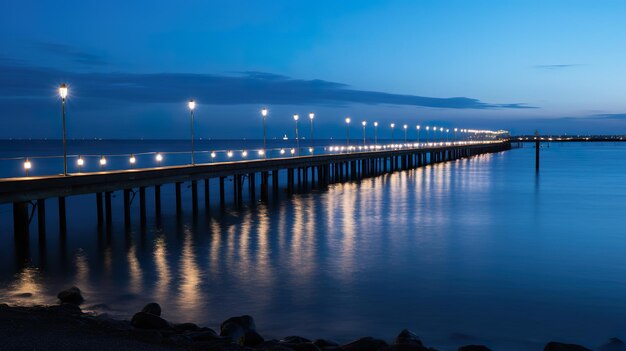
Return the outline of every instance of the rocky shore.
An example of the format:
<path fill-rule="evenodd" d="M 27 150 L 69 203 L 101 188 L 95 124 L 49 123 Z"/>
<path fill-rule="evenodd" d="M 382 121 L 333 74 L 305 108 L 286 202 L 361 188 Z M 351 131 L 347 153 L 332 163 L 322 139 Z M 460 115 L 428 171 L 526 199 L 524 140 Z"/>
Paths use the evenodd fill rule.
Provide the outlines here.
<path fill-rule="evenodd" d="M 218 330 L 199 326 L 193 323 L 171 323 L 161 317 L 161 306 L 156 303 L 149 303 L 142 310 L 135 313 L 130 321 L 114 319 L 105 314 L 96 315 L 82 312 L 80 305 L 84 300 L 79 288 L 73 287 L 58 294 L 60 304 L 48 306 L 20 307 L 0 304 L 0 350 L 87 350 L 91 351 L 106 350 L 153 350 L 262 351 L 436 351 L 436 349 L 423 344 L 419 337 L 409 330 L 402 330 L 391 342 L 370 337 L 363 337 L 343 345 L 322 338 L 313 340 L 298 336 L 288 336 L 279 340 L 266 340 L 257 330 L 253 317 L 245 315 L 230 318 L 222 322 Z M 543 351 L 589 351 L 592 349 L 583 346 L 552 341 L 545 345 Z M 613 338 L 595 350 L 599 351 L 626 351 L 626 345 L 619 338 Z M 490 347 L 483 345 L 467 345 L 458 348 L 458 351 L 490 351 Z"/>

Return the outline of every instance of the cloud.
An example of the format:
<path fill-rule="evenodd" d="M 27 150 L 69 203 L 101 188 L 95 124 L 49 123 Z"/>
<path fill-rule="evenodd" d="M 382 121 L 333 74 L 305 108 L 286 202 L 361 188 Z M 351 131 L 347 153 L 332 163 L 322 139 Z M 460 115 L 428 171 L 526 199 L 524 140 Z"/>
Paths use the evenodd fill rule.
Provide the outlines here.
<path fill-rule="evenodd" d="M 227 105 L 259 104 L 292 105 L 344 105 L 355 104 L 413 106 L 456 109 L 525 109 L 534 107 L 519 103 L 494 104 L 467 97 L 438 98 L 351 89 L 345 84 L 320 80 L 303 80 L 262 72 L 242 72 L 236 75 L 191 74 L 183 73 L 76 73 L 47 68 L 13 64 L 0 62 L 0 97 L 4 98 L 11 97 L 50 98 L 50 87 L 63 81 L 69 83 L 83 98 L 107 99 L 132 103 L 177 103 L 193 97 L 204 104 Z"/>
<path fill-rule="evenodd" d="M 552 64 L 548 65 L 538 65 L 532 66 L 537 69 L 552 70 L 557 70 L 571 68 L 575 67 L 582 66 L 582 64 Z"/>
<path fill-rule="evenodd" d="M 46 42 L 34 42 L 33 46 L 38 49 L 47 53 L 54 54 L 61 57 L 70 59 L 73 62 L 84 66 L 97 67 L 106 66 L 108 63 L 104 56 L 82 50 L 69 45 Z"/>

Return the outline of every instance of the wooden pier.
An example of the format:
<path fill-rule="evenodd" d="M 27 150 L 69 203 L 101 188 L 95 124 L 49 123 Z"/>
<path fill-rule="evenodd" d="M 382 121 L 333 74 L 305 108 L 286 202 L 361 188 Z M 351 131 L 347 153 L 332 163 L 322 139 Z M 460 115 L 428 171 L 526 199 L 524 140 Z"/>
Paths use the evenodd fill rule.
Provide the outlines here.
<path fill-rule="evenodd" d="M 452 145 L 305 156 L 268 159 L 127 170 L 39 177 L 27 177 L 0 179 L 0 203 L 13 203 L 13 226 L 16 239 L 28 240 L 30 223 L 36 210 L 39 235 L 45 235 L 46 200 L 56 198 L 58 203 L 59 229 L 62 234 L 66 231 L 66 197 L 87 194 L 95 194 L 97 223 L 101 225 L 112 223 L 112 192 L 123 191 L 124 223 L 128 226 L 131 222 L 131 200 L 139 196 L 139 218 L 142 225 L 146 223 L 146 188 L 154 187 L 154 209 L 157 219 L 161 212 L 161 187 L 170 184 L 175 186 L 175 204 L 177 215 L 182 212 L 181 185 L 188 182 L 191 190 L 191 207 L 194 214 L 199 211 L 198 192 L 200 182 L 204 192 L 204 206 L 207 210 L 210 205 L 210 180 L 218 180 L 220 206 L 224 207 L 226 202 L 225 179 L 233 180 L 233 202 L 237 207 L 243 203 L 243 187 L 247 184 L 250 201 L 257 201 L 256 178 L 260 177 L 260 201 L 268 201 L 270 191 L 276 195 L 280 192 L 279 172 L 286 169 L 286 191 L 290 194 L 335 183 L 354 181 L 364 178 L 482 154 L 508 150 L 512 147 L 509 141 L 498 141 L 489 143 Z"/>

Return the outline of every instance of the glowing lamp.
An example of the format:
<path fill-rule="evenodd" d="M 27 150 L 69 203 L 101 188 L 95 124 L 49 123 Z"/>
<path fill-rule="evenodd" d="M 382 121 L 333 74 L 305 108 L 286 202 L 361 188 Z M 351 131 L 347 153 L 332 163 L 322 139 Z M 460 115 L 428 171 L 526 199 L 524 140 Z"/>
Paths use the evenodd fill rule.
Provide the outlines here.
<path fill-rule="evenodd" d="M 297 120 L 298 122 L 299 116 L 298 114 L 294 114 L 293 117 L 293 118 L 296 122 Z"/>
<path fill-rule="evenodd" d="M 268 109 L 264 107 L 263 109 L 262 107 L 261 113 L 263 117 L 266 117 L 268 114 Z"/>
<path fill-rule="evenodd" d="M 131 155 L 129 159 L 130 164 L 134 164 L 136 163 L 136 159 L 134 155 Z"/>
<path fill-rule="evenodd" d="M 84 165 L 84 159 L 81 157 L 80 156 L 77 160 L 77 164 L 80 168 L 81 167 Z"/>
<path fill-rule="evenodd" d="M 312 121 L 314 119 L 315 115 L 312 111 L 310 114 L 309 112 L 309 117 Z"/>
<path fill-rule="evenodd" d="M 68 92 L 68 88 L 67 84 L 63 83 L 62 83 L 59 88 L 59 94 L 62 99 L 65 100 L 67 96 Z"/>
<path fill-rule="evenodd" d="M 196 106 L 196 102 L 192 99 L 188 102 L 188 105 L 189 109 L 193 111 L 194 110 Z"/>
<path fill-rule="evenodd" d="M 157 153 L 155 157 L 155 158 L 157 162 L 161 162 L 163 160 L 163 156 L 159 153 Z"/>

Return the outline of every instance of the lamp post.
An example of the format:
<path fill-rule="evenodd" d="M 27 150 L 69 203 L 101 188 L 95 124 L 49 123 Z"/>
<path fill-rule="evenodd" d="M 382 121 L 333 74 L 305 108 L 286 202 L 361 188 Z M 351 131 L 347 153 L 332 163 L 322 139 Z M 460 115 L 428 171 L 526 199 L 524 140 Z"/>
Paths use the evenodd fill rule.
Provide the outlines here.
<path fill-rule="evenodd" d="M 315 116 L 316 115 L 312 112 L 309 113 L 310 123 L 310 130 L 311 148 L 315 147 L 314 146 L 314 136 L 313 121 Z"/>
<path fill-rule="evenodd" d="M 442 143 L 443 141 L 443 133 L 444 129 L 442 126 L 440 129 L 440 137 Z"/>
<path fill-rule="evenodd" d="M 363 146 L 367 145 L 366 144 L 366 128 L 365 130 L 367 122 L 366 121 L 362 121 L 363 135 Z"/>
<path fill-rule="evenodd" d="M 418 125 L 416 126 L 417 132 L 417 142 L 419 148 L 420 138 L 420 125 Z"/>
<path fill-rule="evenodd" d="M 408 143 L 407 142 L 407 137 L 408 125 L 406 124 L 403 125 L 404 133 L 404 144 Z"/>
<path fill-rule="evenodd" d="M 349 127 L 351 121 L 350 117 L 346 117 L 345 120 L 346 126 L 347 144 L 348 150 L 350 145 Z"/>
<path fill-rule="evenodd" d="M 266 141 L 266 118 L 268 113 L 268 109 L 264 107 L 263 107 L 261 111 L 261 112 L 263 119 L 263 150 L 264 158 L 267 158 Z"/>
<path fill-rule="evenodd" d="M 426 143 L 428 146 L 429 136 L 429 131 L 430 127 L 428 126 L 425 127 L 426 131 Z"/>
<path fill-rule="evenodd" d="M 454 128 L 454 141 L 456 144 L 457 140 L 457 134 L 458 128 Z"/>
<path fill-rule="evenodd" d="M 188 103 L 188 107 L 190 111 L 191 119 L 191 160 L 192 165 L 195 165 L 194 143 L 194 112 L 196 105 L 195 101 L 192 98 Z"/>
<path fill-rule="evenodd" d="M 447 129 L 446 130 L 446 142 L 449 142 L 449 131 L 451 130 Z"/>
<path fill-rule="evenodd" d="M 79 158 L 77 160 L 78 171 L 81 172 L 82 168 L 84 164 L 84 159 L 79 154 Z"/>
<path fill-rule="evenodd" d="M 377 146 L 377 132 L 378 122 L 374 122 L 375 134 L 375 146 Z"/>
<path fill-rule="evenodd" d="M 63 163 L 64 161 L 63 175 L 67 177 L 67 162 L 66 139 L 66 118 L 65 105 L 66 99 L 68 92 L 68 88 L 66 83 L 62 83 L 59 88 L 59 94 L 62 99 L 62 116 L 63 138 Z"/>
<path fill-rule="evenodd" d="M 296 145 L 297 153 L 299 156 L 299 142 L 298 129 L 298 125 L 299 115 L 294 113 L 293 118 L 295 122 L 295 131 Z"/>
<path fill-rule="evenodd" d="M 394 133 L 395 123 L 391 123 L 390 125 L 391 129 L 391 135 L 392 147 L 394 143 Z"/>

